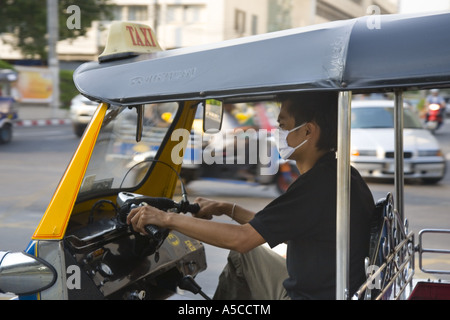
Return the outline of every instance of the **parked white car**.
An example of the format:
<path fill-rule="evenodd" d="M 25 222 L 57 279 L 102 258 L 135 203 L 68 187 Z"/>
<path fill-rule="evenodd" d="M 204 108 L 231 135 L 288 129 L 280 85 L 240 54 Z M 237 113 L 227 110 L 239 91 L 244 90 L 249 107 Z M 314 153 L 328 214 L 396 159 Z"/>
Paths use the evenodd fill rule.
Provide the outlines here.
<path fill-rule="evenodd" d="M 74 133 L 79 137 L 83 136 L 84 131 L 91 119 L 98 105 L 98 103 L 92 101 L 82 95 L 78 95 L 72 99 L 70 109 L 70 115 L 72 122 Z"/>
<path fill-rule="evenodd" d="M 353 101 L 352 106 L 352 123 L 351 160 L 352 164 L 364 178 L 393 178 L 395 170 L 394 153 L 395 147 L 394 140 L 394 102 L 387 100 L 368 100 L 364 101 Z M 446 168 L 446 162 L 437 140 L 428 130 L 424 129 L 420 120 L 413 110 L 405 106 L 404 115 L 404 173 L 405 179 L 420 179 L 427 183 L 436 183 L 444 177 Z"/>

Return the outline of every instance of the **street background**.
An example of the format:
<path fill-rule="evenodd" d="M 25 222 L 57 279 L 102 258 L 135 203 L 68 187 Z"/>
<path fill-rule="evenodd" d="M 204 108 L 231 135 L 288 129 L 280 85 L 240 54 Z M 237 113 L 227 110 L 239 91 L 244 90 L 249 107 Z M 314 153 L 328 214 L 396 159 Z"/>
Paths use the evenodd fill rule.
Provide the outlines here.
<path fill-rule="evenodd" d="M 66 1 L 46 0 L 47 7 L 30 0 L 20 2 L 24 7 L 10 11 L 5 10 L 14 6 L 11 0 L 1 7 L 0 36 L 0 61 L 5 61 L 21 73 L 22 85 L 37 76 L 25 75 L 34 66 L 38 66 L 38 80 L 32 85 L 17 88 L 24 103 L 38 100 L 49 105 L 42 107 L 25 104 L 19 108 L 19 120 L 15 126 L 13 140 L 10 144 L 0 145 L 0 250 L 20 251 L 25 249 L 55 190 L 80 140 L 73 133 L 67 109 L 60 109 L 56 106 L 68 107 L 68 101 L 78 92 L 71 82 L 73 70 L 82 62 L 95 61 L 105 46 L 108 27 L 112 21 L 134 21 L 152 26 L 161 43 L 167 49 L 199 45 L 324 22 L 378 14 L 423 12 L 450 9 L 450 2 L 446 0 L 389 0 L 337 1 L 319 0 L 315 1 L 225 0 L 144 1 L 140 0 L 110 0 L 116 6 L 110 16 L 97 12 L 105 1 L 99 0 L 83 1 L 83 4 L 93 4 L 90 10 L 74 5 L 62 8 Z M 445 179 L 436 185 L 407 184 L 405 188 L 405 210 L 410 222 L 410 229 L 416 232 L 424 228 L 450 228 L 449 209 L 450 178 L 448 172 Z M 242 183 L 213 180 L 193 181 L 188 186 L 190 199 L 200 196 L 235 202 L 256 212 L 278 195 L 275 188 Z M 217 279 L 226 261 L 227 251 L 206 245 L 208 269 L 196 278 L 208 296 L 212 296 L 217 284 Z M 387 192 L 395 192 L 391 182 L 369 182 L 375 200 L 385 196 Z M 448 160 L 450 153 L 450 124 L 446 124 L 436 135 Z M 35 45 L 34 50 L 26 54 L 10 43 L 13 30 L 21 35 L 30 49 L 30 45 Z M 427 258 L 427 262 L 433 264 L 430 268 L 442 268 L 450 270 L 450 263 L 448 257 L 435 256 Z M 449 247 L 450 239 L 434 238 L 429 241 L 429 247 Z M 190 294 L 176 295 L 174 299 L 193 298 Z M 418 277 L 437 278 L 432 275 L 422 275 L 418 270 Z M 222 216 L 220 221 L 230 221 Z M 69 88 L 60 85 L 70 83 Z"/>
<path fill-rule="evenodd" d="M 79 138 L 74 135 L 66 110 L 58 110 L 57 118 L 49 121 L 56 113 L 47 108 L 30 107 L 19 111 L 21 121 L 15 126 L 13 141 L 0 147 L 0 250 L 21 251 L 25 249 L 53 194 L 79 142 Z M 443 228 L 450 229 L 450 196 L 450 174 L 448 170 L 445 178 L 437 185 L 425 185 L 415 182 L 407 182 L 405 186 L 405 208 L 410 230 L 416 233 L 425 228 Z M 187 187 L 189 198 L 192 202 L 198 196 L 239 203 L 245 207 L 256 211 L 262 208 L 278 195 L 274 186 L 263 186 L 241 182 L 210 179 L 190 182 Z M 205 244 L 208 269 L 197 277 L 197 281 L 209 297 L 214 294 L 219 275 L 225 263 L 228 251 Z M 448 119 L 446 124 L 437 132 L 436 136 L 448 161 L 450 157 L 450 123 Z M 395 193 L 393 182 L 386 181 L 382 182 L 369 182 L 369 186 L 376 200 L 385 196 L 387 192 Z M 425 256 L 426 267 L 450 270 L 450 258 L 442 255 Z M 450 236 L 427 237 L 426 247 L 449 248 Z M 424 274 L 419 270 L 416 258 L 416 278 L 434 279 L 441 278 L 450 280 L 450 278 L 429 274 Z M 188 293 L 175 295 L 172 299 L 203 299 Z M 228 217 L 219 217 L 219 221 L 232 222 Z"/>

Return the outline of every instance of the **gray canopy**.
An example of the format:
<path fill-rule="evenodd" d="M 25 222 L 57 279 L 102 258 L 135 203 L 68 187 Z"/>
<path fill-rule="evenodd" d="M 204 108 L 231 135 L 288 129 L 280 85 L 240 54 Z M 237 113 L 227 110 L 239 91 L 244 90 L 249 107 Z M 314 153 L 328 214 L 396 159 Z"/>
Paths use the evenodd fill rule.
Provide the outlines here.
<path fill-rule="evenodd" d="M 421 89 L 450 86 L 450 13 L 423 15 L 392 15 L 370 16 L 344 21 L 340 21 L 222 42 L 214 45 L 171 50 L 107 62 L 92 62 L 84 64 L 75 71 L 74 78 L 75 84 L 81 93 L 95 100 L 124 105 L 162 101 L 187 99 L 196 100 L 210 97 L 221 98 L 253 95 L 274 94 L 281 91 L 323 90 L 363 92 L 368 91 L 391 91 L 397 89 Z"/>

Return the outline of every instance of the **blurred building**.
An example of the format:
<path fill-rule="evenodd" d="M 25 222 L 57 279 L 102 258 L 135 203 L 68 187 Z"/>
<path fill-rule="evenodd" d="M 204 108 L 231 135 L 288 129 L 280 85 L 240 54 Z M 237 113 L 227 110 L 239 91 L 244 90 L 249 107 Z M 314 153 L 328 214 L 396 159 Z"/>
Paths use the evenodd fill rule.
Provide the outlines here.
<path fill-rule="evenodd" d="M 199 45 L 207 43 L 212 43 L 234 38 L 259 34 L 336 20 L 348 19 L 371 14 L 398 13 L 398 0 L 222 0 L 111 0 L 116 6 L 114 12 L 114 20 L 123 20 L 144 23 L 153 27 L 158 35 L 159 42 L 166 49 Z M 93 23 L 86 36 L 71 40 L 60 40 L 57 47 L 58 57 L 62 64 L 68 64 L 97 59 L 98 54 L 102 52 L 105 43 L 108 27 L 112 21 L 98 21 Z M 0 58 L 6 60 L 19 58 L 17 51 L 5 48 L 0 42 Z M 81 20 L 83 15 L 83 8 L 81 7 Z"/>
<path fill-rule="evenodd" d="M 234 38 L 253 35 L 330 21 L 348 19 L 379 12 L 372 11 L 372 5 L 382 14 L 398 13 L 398 0 L 244 0 L 112 0 L 116 5 L 114 12 L 114 20 L 122 20 L 139 22 L 147 24 L 154 28 L 162 46 L 166 49 L 199 45 L 207 43 L 212 43 Z M 111 21 L 94 22 L 87 36 L 73 40 L 60 41 L 58 47 L 58 53 L 60 61 L 78 61 L 95 60 L 104 47 L 108 27 Z"/>

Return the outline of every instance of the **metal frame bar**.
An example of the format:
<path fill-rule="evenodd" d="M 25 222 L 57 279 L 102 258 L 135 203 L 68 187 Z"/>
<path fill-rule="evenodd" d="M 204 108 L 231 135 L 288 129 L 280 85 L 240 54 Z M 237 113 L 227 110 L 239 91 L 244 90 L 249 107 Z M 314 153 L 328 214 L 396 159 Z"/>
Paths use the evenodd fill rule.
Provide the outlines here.
<path fill-rule="evenodd" d="M 403 102 L 403 91 L 396 91 L 395 94 L 394 126 L 395 130 L 395 150 L 394 154 L 395 158 L 395 191 L 396 189 L 395 198 L 396 200 L 394 205 L 396 209 L 400 216 L 402 224 L 404 220 L 404 157 L 403 132 L 404 126 L 403 111 L 404 107 Z"/>
<path fill-rule="evenodd" d="M 341 300 L 347 300 L 349 297 L 349 268 L 350 224 L 350 186 L 351 188 L 350 173 L 351 123 L 351 105 L 352 91 L 344 91 L 339 93 L 338 112 L 338 139 L 337 162 L 337 189 L 336 232 L 336 299 Z M 400 219 L 399 223 L 402 224 L 404 220 L 404 162 L 403 131 L 404 127 L 403 112 L 403 92 L 399 90 L 395 92 L 395 108 L 394 112 L 395 132 L 395 179 L 396 201 L 394 205 Z"/>
<path fill-rule="evenodd" d="M 349 297 L 349 270 L 350 224 L 350 171 L 351 121 L 351 106 L 352 92 L 339 92 L 338 109 L 338 134 L 337 167 L 337 175 L 336 230 L 336 299 L 341 300 L 347 300 Z"/>
<path fill-rule="evenodd" d="M 423 234 L 427 233 L 442 234 L 450 234 L 450 230 L 444 229 L 424 229 L 419 232 L 418 249 L 417 249 L 419 253 L 419 266 L 420 270 L 426 273 L 439 274 L 450 274 L 450 270 L 437 270 L 427 269 L 423 267 L 423 254 L 425 253 L 448 254 L 450 254 L 450 250 L 446 249 L 439 249 L 423 248 L 423 239 L 422 241 Z"/>

